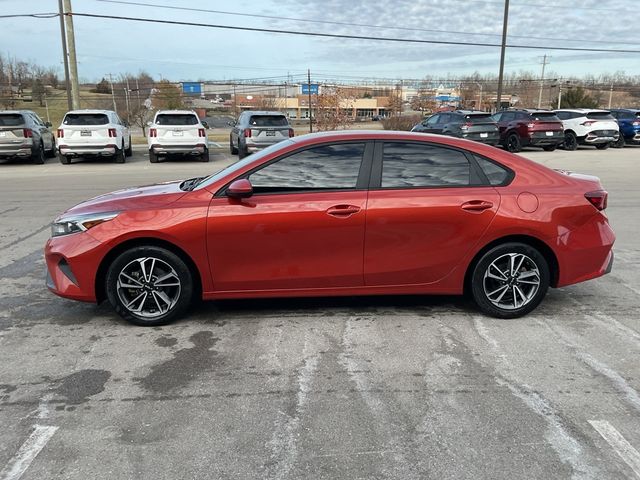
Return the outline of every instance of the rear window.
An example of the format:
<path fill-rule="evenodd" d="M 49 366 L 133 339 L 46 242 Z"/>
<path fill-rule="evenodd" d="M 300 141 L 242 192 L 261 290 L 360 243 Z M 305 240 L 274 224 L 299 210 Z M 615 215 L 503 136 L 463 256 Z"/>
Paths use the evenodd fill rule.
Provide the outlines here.
<path fill-rule="evenodd" d="M 64 119 L 63 123 L 64 125 L 79 126 L 105 125 L 109 123 L 109 119 L 107 115 L 98 113 L 94 114 L 82 113 L 84 114 L 67 114 Z"/>
<path fill-rule="evenodd" d="M 467 115 L 465 116 L 465 120 L 471 123 L 484 123 L 492 121 L 491 114 L 486 113 L 488 114 L 475 114 Z"/>
<path fill-rule="evenodd" d="M 288 126 L 288 122 L 287 118 L 283 115 L 252 115 L 249 120 L 249 125 L 259 127 L 281 127 Z"/>
<path fill-rule="evenodd" d="M 531 113 L 531 117 L 533 120 L 540 121 L 550 122 L 551 121 L 560 121 L 560 118 L 553 112 L 533 112 L 535 113 Z"/>
<path fill-rule="evenodd" d="M 608 112 L 590 112 L 585 116 L 589 119 L 594 120 L 615 120 L 613 116 Z"/>
<path fill-rule="evenodd" d="M 4 127 L 19 126 L 24 124 L 24 120 L 21 114 L 0 114 L 0 127 Z"/>
<path fill-rule="evenodd" d="M 158 125 L 187 126 L 192 125 L 197 125 L 199 122 L 198 118 L 192 114 L 158 114 L 155 123 Z"/>

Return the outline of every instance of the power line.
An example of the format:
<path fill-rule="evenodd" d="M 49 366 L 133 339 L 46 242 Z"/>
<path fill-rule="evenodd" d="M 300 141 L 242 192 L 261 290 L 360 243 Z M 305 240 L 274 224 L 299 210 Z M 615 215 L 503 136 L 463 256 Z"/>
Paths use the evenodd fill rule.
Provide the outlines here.
<path fill-rule="evenodd" d="M 152 3 L 118 0 L 94 0 L 98 2 L 138 6 L 142 6 L 203 13 L 211 13 L 235 16 L 276 20 L 283 20 L 319 24 L 386 29 L 405 31 L 412 31 L 434 33 L 440 33 L 492 37 L 500 38 L 501 34 L 456 31 L 407 27 L 373 24 L 308 19 L 296 17 L 284 17 L 261 14 L 254 14 L 217 10 L 185 7 Z M 635 43 L 597 40 L 589 39 L 548 37 L 521 35 L 509 35 L 513 38 L 520 38 L 559 41 L 584 42 L 607 44 L 639 44 Z"/>
<path fill-rule="evenodd" d="M 210 28 L 280 34 L 345 39 L 379 41 L 402 43 L 429 44 L 486 47 L 502 47 L 499 43 L 468 42 L 436 40 L 411 39 L 392 37 L 382 37 L 324 33 L 316 32 L 307 32 L 291 30 L 282 30 L 266 28 L 234 26 L 229 25 L 154 19 L 150 18 L 108 15 L 74 12 L 72 16 L 142 22 L 147 23 L 152 23 Z M 526 49 L 593 52 L 614 53 L 640 53 L 640 50 L 620 49 L 608 49 L 550 46 L 536 46 L 512 44 L 506 46 L 510 48 Z"/>
<path fill-rule="evenodd" d="M 57 13 L 45 13 L 23 14 L 16 14 L 4 15 L 0 15 L 0 19 L 11 18 L 27 17 L 38 18 L 54 18 L 59 16 L 60 15 L 56 12 Z"/>

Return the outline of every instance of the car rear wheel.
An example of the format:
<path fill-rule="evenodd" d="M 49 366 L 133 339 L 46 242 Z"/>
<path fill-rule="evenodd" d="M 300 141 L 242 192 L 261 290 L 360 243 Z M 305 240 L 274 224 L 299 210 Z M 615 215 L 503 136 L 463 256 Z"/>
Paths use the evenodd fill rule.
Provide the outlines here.
<path fill-rule="evenodd" d="M 54 142 L 52 145 L 51 149 L 47 151 L 45 151 L 45 156 L 48 158 L 55 158 L 56 156 L 57 150 Z"/>
<path fill-rule="evenodd" d="M 238 153 L 239 159 L 245 158 L 248 154 L 247 148 L 245 145 L 244 148 L 240 142 L 238 144 Z"/>
<path fill-rule="evenodd" d="M 114 155 L 114 159 L 115 163 L 125 163 L 125 159 L 126 161 L 125 154 L 124 145 L 123 143 L 123 148 L 116 148 L 115 154 Z"/>
<path fill-rule="evenodd" d="M 564 149 L 569 151 L 573 151 L 577 150 L 578 146 L 577 138 L 574 132 L 566 132 L 565 135 L 564 145 Z"/>
<path fill-rule="evenodd" d="M 149 159 L 151 163 L 158 163 L 158 157 L 156 153 L 152 150 L 149 150 Z"/>
<path fill-rule="evenodd" d="M 125 149 L 125 156 L 127 157 L 131 157 L 132 155 L 132 148 L 131 137 L 129 137 L 129 147 Z"/>
<path fill-rule="evenodd" d="M 623 148 L 625 145 L 626 144 L 624 136 L 620 133 L 618 140 L 611 145 L 614 148 Z"/>
<path fill-rule="evenodd" d="M 200 161 L 203 162 L 209 162 L 210 159 L 209 155 L 209 151 L 206 147 L 203 152 L 200 156 Z"/>
<path fill-rule="evenodd" d="M 182 316 L 188 308 L 193 296 L 193 278 L 188 266 L 179 256 L 164 248 L 155 246 L 143 246 L 130 249 L 118 256 L 108 269 L 105 285 L 108 299 L 118 314 L 131 323 L 143 326 L 153 326 L 166 324 Z"/>
<path fill-rule="evenodd" d="M 549 266 L 543 255 L 536 249 L 528 245 L 520 243 L 506 243 L 492 248 L 481 257 L 474 267 L 471 279 L 471 290 L 473 298 L 482 312 L 488 315 L 499 318 L 515 318 L 525 315 L 535 309 L 543 299 L 549 286 L 550 280 Z"/>
<path fill-rule="evenodd" d="M 230 145 L 230 152 L 233 156 L 234 155 L 238 154 L 238 148 L 234 146 L 232 137 L 231 134 L 229 139 Z"/>
<path fill-rule="evenodd" d="M 58 153 L 58 158 L 61 164 L 66 165 L 70 164 L 71 162 L 71 158 L 62 154 Z"/>
<path fill-rule="evenodd" d="M 604 150 L 608 149 L 611 145 L 611 143 L 607 142 L 608 143 L 597 144 L 596 147 L 599 150 Z"/>
<path fill-rule="evenodd" d="M 555 151 L 557 147 L 557 145 L 553 144 L 555 145 L 547 145 L 542 147 L 544 151 Z"/>
<path fill-rule="evenodd" d="M 517 153 L 521 151 L 522 149 L 520 140 L 517 134 L 515 133 L 511 133 L 507 136 L 506 141 L 506 148 L 509 152 L 513 153 Z"/>
<path fill-rule="evenodd" d="M 31 159 L 34 164 L 44 164 L 45 162 L 45 156 L 44 145 L 40 142 L 36 150 L 32 151 Z"/>

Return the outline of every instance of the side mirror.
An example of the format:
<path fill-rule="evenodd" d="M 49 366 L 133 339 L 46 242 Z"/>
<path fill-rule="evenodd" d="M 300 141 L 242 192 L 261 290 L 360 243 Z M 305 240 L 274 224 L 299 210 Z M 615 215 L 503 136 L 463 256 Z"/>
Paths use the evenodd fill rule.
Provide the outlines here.
<path fill-rule="evenodd" d="M 48 127 L 52 127 L 52 123 L 47 121 L 46 123 L 45 121 L 45 126 Z"/>
<path fill-rule="evenodd" d="M 202 126 L 206 129 L 209 129 L 210 128 L 207 122 L 205 121 L 201 121 Z"/>
<path fill-rule="evenodd" d="M 236 125 L 237 122 L 235 121 L 230 121 L 226 123 L 228 124 L 227 125 L 232 127 Z"/>
<path fill-rule="evenodd" d="M 128 121 L 123 121 L 123 126 L 128 127 L 130 127 L 130 125 Z"/>
<path fill-rule="evenodd" d="M 251 182 L 247 179 L 239 179 L 232 182 L 227 189 L 226 195 L 231 198 L 250 198 L 253 194 L 253 188 Z"/>
<path fill-rule="evenodd" d="M 147 123 L 146 121 L 146 125 L 150 127 L 151 125 L 152 127 L 153 123 L 152 121 L 148 121 Z"/>

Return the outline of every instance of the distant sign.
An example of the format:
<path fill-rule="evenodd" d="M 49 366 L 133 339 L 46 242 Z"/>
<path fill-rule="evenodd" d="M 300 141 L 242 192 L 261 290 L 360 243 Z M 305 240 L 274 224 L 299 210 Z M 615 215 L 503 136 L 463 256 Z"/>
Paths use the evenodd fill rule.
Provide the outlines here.
<path fill-rule="evenodd" d="M 202 87 L 201 83 L 197 82 L 183 82 L 182 85 L 183 93 L 188 94 L 201 94 L 202 92 Z"/>
<path fill-rule="evenodd" d="M 310 94 L 308 93 L 314 94 L 318 94 L 319 92 L 319 84 L 303 84 L 301 85 L 302 89 L 302 94 Z"/>

